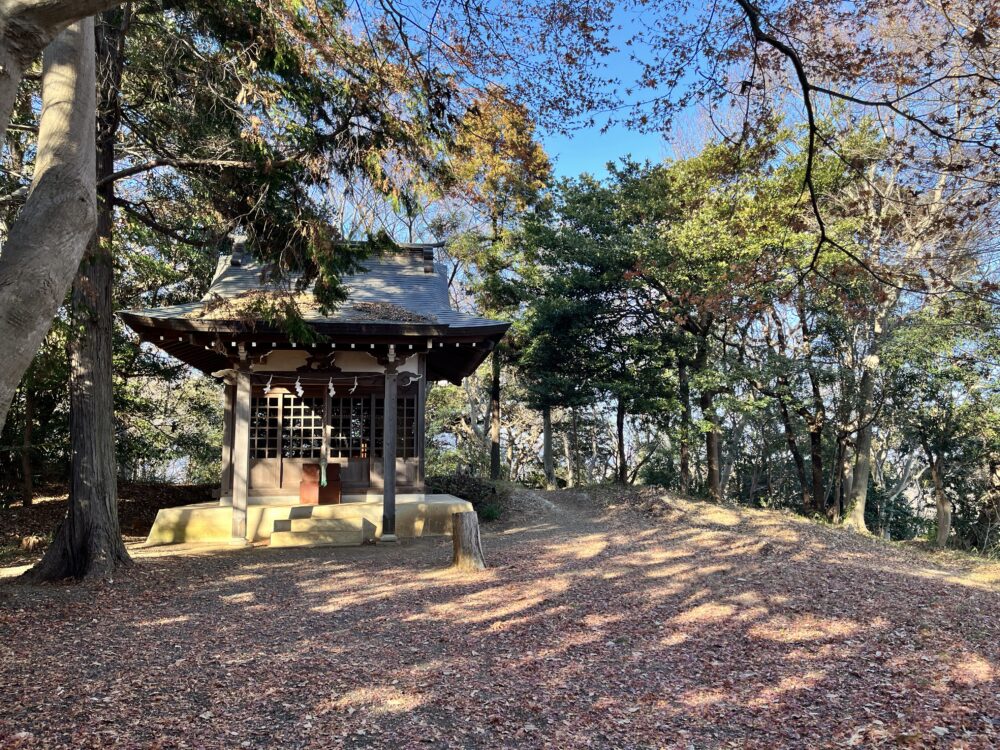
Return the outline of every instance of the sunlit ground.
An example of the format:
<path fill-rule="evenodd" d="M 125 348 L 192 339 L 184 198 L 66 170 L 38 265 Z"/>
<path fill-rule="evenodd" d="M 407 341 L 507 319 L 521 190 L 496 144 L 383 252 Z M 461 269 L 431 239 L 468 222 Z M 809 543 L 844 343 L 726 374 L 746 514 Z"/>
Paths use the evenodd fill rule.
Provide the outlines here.
<path fill-rule="evenodd" d="M 740 511 L 677 501 L 667 520 L 651 520 L 623 509 L 604 513 L 569 493 L 558 493 L 501 527 L 485 528 L 483 544 L 491 569 L 475 577 L 447 571 L 451 542 L 426 540 L 394 547 L 302 550 L 159 550 L 147 552 L 121 580 L 95 588 L 15 590 L 0 605 L 0 679 L 6 690 L 0 709 L 0 747 L 457 747 L 731 748 L 909 747 L 983 748 L 1000 746 L 1000 707 L 996 672 L 1000 657 L 1000 596 L 988 567 L 940 567 L 931 558 L 773 513 Z"/>

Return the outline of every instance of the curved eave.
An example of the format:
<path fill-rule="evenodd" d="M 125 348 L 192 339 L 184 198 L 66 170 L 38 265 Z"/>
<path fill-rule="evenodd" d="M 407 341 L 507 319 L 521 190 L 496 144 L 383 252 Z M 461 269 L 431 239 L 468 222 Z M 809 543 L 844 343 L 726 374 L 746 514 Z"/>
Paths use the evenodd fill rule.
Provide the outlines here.
<path fill-rule="evenodd" d="M 468 326 L 377 321 L 359 323 L 318 321 L 309 325 L 319 333 L 343 343 L 360 342 L 380 348 L 414 339 L 433 341 L 437 345 L 429 350 L 424 346 L 419 350 L 427 352 L 428 380 L 448 380 L 456 384 L 469 375 L 481 364 L 510 327 L 510 323 Z M 279 344 L 290 343 L 285 332 L 275 326 L 256 325 L 251 328 L 236 321 L 211 321 L 180 318 L 162 318 L 126 311 L 118 314 L 143 340 L 148 341 L 172 356 L 205 373 L 210 373 L 230 366 L 236 352 L 221 353 L 208 347 L 216 338 L 248 343 L 264 339 Z"/>

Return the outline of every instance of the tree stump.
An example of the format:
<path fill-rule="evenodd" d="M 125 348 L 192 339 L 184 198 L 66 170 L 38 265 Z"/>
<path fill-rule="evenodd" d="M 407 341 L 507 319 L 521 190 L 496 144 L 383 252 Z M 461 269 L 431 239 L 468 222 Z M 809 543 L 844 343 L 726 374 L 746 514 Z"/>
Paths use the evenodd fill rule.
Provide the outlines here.
<path fill-rule="evenodd" d="M 479 529 L 478 517 L 475 511 L 452 513 L 452 527 L 453 555 L 452 568 L 464 571 L 478 571 L 483 570 L 487 567 L 482 552 Z"/>

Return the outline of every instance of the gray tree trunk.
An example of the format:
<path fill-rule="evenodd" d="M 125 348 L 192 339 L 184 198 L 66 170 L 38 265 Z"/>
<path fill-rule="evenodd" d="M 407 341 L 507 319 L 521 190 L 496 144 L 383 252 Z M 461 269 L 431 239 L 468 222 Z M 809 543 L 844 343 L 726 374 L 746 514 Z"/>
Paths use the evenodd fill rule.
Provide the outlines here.
<path fill-rule="evenodd" d="M 93 20 L 79 21 L 58 36 L 46 50 L 43 67 L 42 102 L 35 170 L 29 196 L 10 230 L 8 240 L 0 252 L 0 341 L 4 342 L 4 356 L 0 361 L 0 429 L 4 424 L 17 385 L 33 359 L 63 301 L 96 228 L 95 105 L 95 64 Z"/>
<path fill-rule="evenodd" d="M 567 487 L 571 488 L 576 486 L 575 464 L 573 456 L 573 452 L 570 443 L 570 438 L 568 434 L 564 432 L 562 436 L 563 448 L 565 458 L 567 466 Z"/>
<path fill-rule="evenodd" d="M 105 10 L 121 4 L 122 0 L 4 0 L 0 5 L 0 143 L 3 142 L 23 75 L 30 65 L 55 38 L 71 24 Z"/>
<path fill-rule="evenodd" d="M 880 362 L 880 354 L 883 343 L 889 335 L 889 316 L 898 297 L 896 293 L 887 298 L 878 309 L 873 323 L 869 351 L 862 363 L 863 371 L 859 387 L 858 408 L 858 428 L 855 449 L 855 461 L 850 490 L 845 508 L 843 522 L 845 526 L 863 533 L 868 533 L 864 518 L 868 487 L 871 471 L 871 452 L 873 421 L 875 411 L 874 400 L 876 375 Z"/>
<path fill-rule="evenodd" d="M 875 381 L 874 368 L 865 368 L 860 385 L 858 421 L 860 426 L 857 433 L 855 462 L 851 487 L 844 510 L 843 524 L 847 527 L 863 533 L 868 532 L 865 520 L 865 509 L 871 466 L 871 449 L 874 385 Z"/>
<path fill-rule="evenodd" d="M 70 415 L 72 461 L 69 510 L 44 557 L 27 576 L 34 581 L 110 576 L 119 565 L 130 561 L 121 537 L 117 511 L 116 470 L 113 433 L 113 401 L 111 380 L 105 375 L 111 368 L 110 290 L 112 277 L 111 258 L 101 241 L 96 241 L 82 264 L 74 286 L 72 306 L 78 335 L 71 344 Z"/>
<path fill-rule="evenodd" d="M 97 232 L 80 266 L 73 288 L 71 313 L 75 335 L 70 341 L 70 423 L 72 464 L 69 511 L 52 544 L 32 575 L 35 580 L 60 580 L 66 578 L 105 577 L 130 560 L 120 535 L 117 495 L 117 471 L 115 454 L 112 350 L 113 342 L 113 182 L 98 188 Z M 96 171 L 98 181 L 114 172 L 115 143 L 120 117 L 119 98 L 124 20 L 117 10 L 101 20 L 96 29 L 96 53 L 100 63 L 100 93 Z"/>

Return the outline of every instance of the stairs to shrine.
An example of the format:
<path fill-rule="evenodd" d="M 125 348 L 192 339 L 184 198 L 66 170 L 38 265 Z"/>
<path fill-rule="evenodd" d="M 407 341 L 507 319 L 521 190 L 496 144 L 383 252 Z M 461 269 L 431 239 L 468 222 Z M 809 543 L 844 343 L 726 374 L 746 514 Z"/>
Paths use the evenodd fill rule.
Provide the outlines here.
<path fill-rule="evenodd" d="M 359 546 L 367 540 L 374 540 L 375 526 L 363 518 L 296 518 L 275 520 L 269 543 L 271 547 L 342 546 Z"/>

